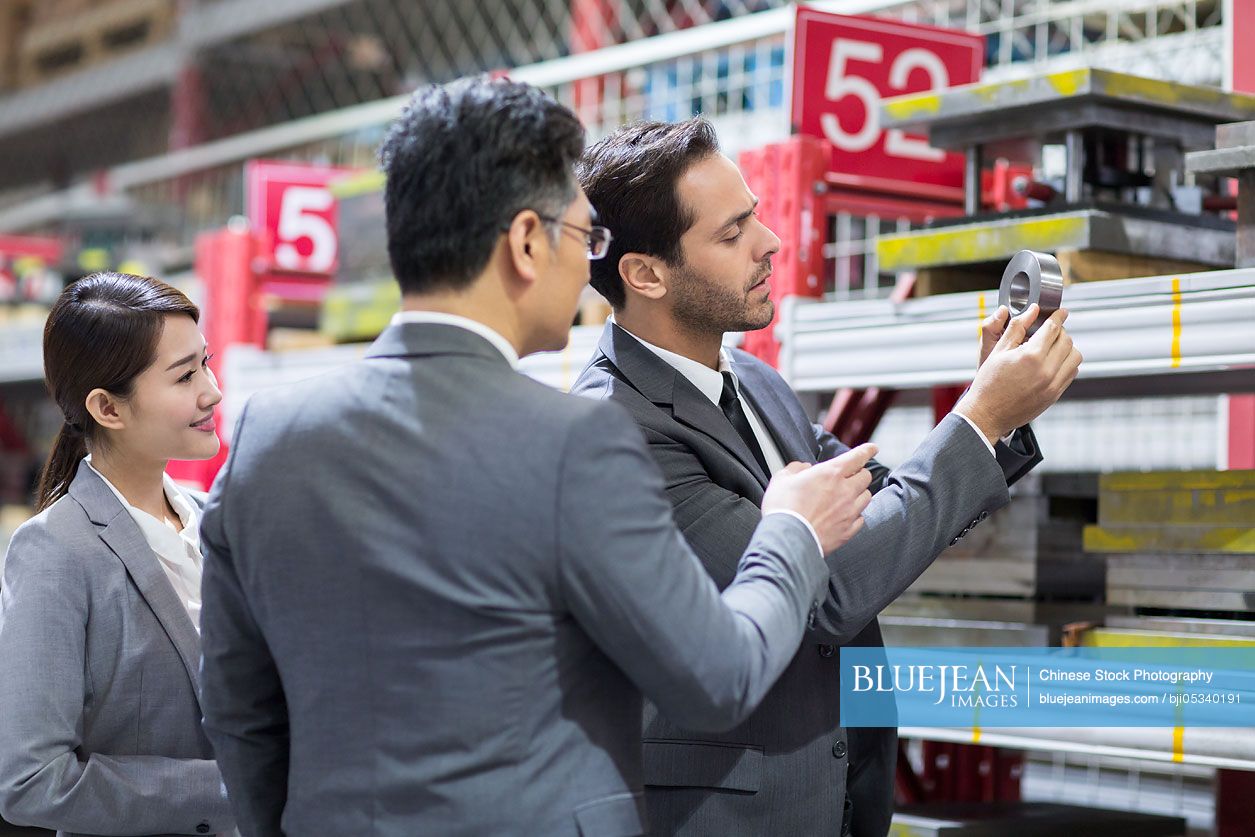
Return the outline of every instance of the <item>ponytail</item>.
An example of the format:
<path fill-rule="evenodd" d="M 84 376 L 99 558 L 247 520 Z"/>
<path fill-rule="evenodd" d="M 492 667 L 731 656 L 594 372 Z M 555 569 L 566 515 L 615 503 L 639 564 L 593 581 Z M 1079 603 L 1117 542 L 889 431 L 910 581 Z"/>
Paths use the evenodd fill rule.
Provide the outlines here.
<path fill-rule="evenodd" d="M 67 420 L 57 434 L 48 458 L 43 468 L 39 482 L 36 508 L 36 512 L 41 512 L 66 494 L 70 485 L 75 478 L 80 462 L 87 454 L 86 442 L 82 428 L 78 425 Z"/>

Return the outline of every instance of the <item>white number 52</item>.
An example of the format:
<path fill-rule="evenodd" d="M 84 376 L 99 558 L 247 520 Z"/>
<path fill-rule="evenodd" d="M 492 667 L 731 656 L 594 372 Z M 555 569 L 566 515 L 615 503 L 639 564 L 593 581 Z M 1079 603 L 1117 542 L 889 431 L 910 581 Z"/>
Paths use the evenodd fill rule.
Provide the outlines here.
<path fill-rule="evenodd" d="M 862 152 L 874 146 L 881 134 L 879 115 L 880 93 L 868 79 L 849 73 L 847 65 L 853 60 L 879 64 L 883 59 L 883 47 L 877 43 L 837 38 L 833 43 L 824 97 L 834 103 L 848 95 L 856 96 L 864 106 L 865 118 L 862 127 L 856 132 L 846 132 L 834 113 L 826 113 L 821 116 L 821 125 L 826 137 L 839 149 L 850 152 Z M 912 48 L 904 51 L 895 58 L 889 72 L 889 86 L 895 90 L 904 90 L 912 72 L 920 68 L 928 74 L 931 90 L 943 89 L 949 85 L 948 71 L 940 58 L 933 52 L 920 48 Z M 922 139 L 908 136 L 899 129 L 890 129 L 886 135 L 885 150 L 887 155 L 935 162 L 943 160 L 946 151 L 933 148 Z"/>

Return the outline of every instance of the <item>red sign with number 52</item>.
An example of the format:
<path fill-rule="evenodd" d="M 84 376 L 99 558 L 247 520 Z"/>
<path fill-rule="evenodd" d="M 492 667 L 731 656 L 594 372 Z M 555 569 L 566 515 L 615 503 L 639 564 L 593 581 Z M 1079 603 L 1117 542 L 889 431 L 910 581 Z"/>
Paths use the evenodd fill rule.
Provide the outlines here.
<path fill-rule="evenodd" d="M 333 274 L 338 263 L 337 202 L 327 187 L 331 182 L 353 173 L 352 169 L 281 161 L 253 160 L 246 164 L 247 213 L 253 228 L 267 233 L 268 249 L 264 255 L 268 266 L 275 271 L 311 274 Z"/>
<path fill-rule="evenodd" d="M 834 147 L 832 170 L 876 182 L 919 183 L 959 187 L 963 178 L 963 155 L 933 149 L 923 137 L 880 127 L 879 109 L 882 98 L 939 89 L 979 81 L 983 50 L 983 37 L 965 32 L 868 17 L 841 16 L 799 6 L 795 22 L 793 53 L 792 124 L 797 132 L 826 138 Z"/>

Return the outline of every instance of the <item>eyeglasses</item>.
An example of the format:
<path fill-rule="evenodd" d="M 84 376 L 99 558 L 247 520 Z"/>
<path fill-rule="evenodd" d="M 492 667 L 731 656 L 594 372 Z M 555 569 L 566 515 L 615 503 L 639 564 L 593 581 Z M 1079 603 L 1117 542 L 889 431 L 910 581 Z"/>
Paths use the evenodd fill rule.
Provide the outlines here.
<path fill-rule="evenodd" d="M 581 227 L 553 216 L 539 215 L 542 220 L 553 223 L 557 223 L 582 233 L 585 239 L 587 248 L 587 259 L 592 260 L 598 260 L 606 257 L 612 238 L 612 232 L 604 226 L 595 225 L 589 228 Z"/>

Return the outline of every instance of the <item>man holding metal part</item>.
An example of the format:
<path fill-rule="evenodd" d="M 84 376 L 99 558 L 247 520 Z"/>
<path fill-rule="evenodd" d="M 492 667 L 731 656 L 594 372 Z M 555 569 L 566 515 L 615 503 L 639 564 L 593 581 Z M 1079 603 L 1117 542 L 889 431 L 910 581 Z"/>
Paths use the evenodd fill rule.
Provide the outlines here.
<path fill-rule="evenodd" d="M 884 835 L 890 826 L 897 747 L 895 729 L 841 729 L 839 719 L 838 645 L 882 646 L 877 614 L 919 576 L 940 553 L 1009 501 L 1008 486 L 1042 460 L 1028 423 L 1055 402 L 1077 374 L 1081 358 L 1063 327 L 1067 311 L 1053 313 L 1030 340 L 1025 335 L 1040 313 L 1034 304 L 1013 320 L 1004 306 L 984 322 L 976 379 L 952 412 L 927 436 L 910 459 L 894 471 L 870 461 L 873 496 L 862 532 L 826 558 L 830 573 L 825 599 L 795 659 L 755 713 L 732 732 L 715 735 L 694 731 L 650 705 L 644 720 L 644 765 L 651 824 L 656 834 L 715 835 L 743 834 Z M 767 481 L 789 461 L 821 462 L 848 448 L 812 422 L 776 370 L 744 352 L 721 348 L 725 332 L 764 328 L 774 317 L 768 284 L 779 241 L 755 216 L 756 201 L 735 165 L 720 153 L 711 125 L 698 117 L 679 124 L 641 123 L 625 127 L 589 149 L 578 168 L 582 185 L 601 219 L 616 232 L 607 257 L 593 265 L 591 282 L 615 309 L 593 358 L 572 391 L 617 402 L 630 410 L 662 469 L 676 522 L 716 583 L 726 585 L 761 515 L 760 504 Z"/>
<path fill-rule="evenodd" d="M 585 135 L 575 115 L 533 87 L 505 80 L 468 79 L 419 89 L 382 144 L 389 254 L 404 307 L 360 361 L 324 376 L 253 396 L 239 421 L 229 461 L 216 481 L 204 514 L 202 708 L 230 799 L 243 835 L 636 835 L 646 833 L 638 728 L 642 693 L 691 727 L 725 729 L 746 718 L 793 656 L 828 575 L 823 557 L 861 526 L 871 445 L 828 464 L 791 464 L 767 488 L 768 510 L 736 559 L 736 579 L 720 593 L 673 524 L 661 477 L 632 421 L 618 407 L 562 394 L 515 371 L 519 356 L 563 347 L 592 260 L 603 256 L 611 233 L 598 223 L 573 174 Z"/>

